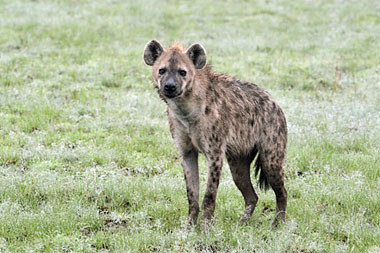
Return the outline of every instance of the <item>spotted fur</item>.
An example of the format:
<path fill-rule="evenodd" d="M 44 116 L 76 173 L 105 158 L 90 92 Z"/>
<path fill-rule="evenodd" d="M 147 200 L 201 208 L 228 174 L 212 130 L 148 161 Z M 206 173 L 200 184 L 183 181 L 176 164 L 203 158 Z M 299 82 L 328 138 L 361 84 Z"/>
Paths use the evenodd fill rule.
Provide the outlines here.
<path fill-rule="evenodd" d="M 199 187 L 198 154 L 202 153 L 208 161 L 208 173 L 207 186 L 202 205 L 202 215 L 205 220 L 210 220 L 213 216 L 218 186 L 222 172 L 223 158 L 227 159 L 235 183 L 245 199 L 245 209 L 242 216 L 242 221 L 249 221 L 257 203 L 258 197 L 253 188 L 250 177 L 250 167 L 252 162 L 256 168 L 255 175 L 259 177 L 259 185 L 265 189 L 271 187 L 276 195 L 276 205 L 277 213 L 274 225 L 280 220 L 285 220 L 285 216 L 287 201 L 287 194 L 284 184 L 284 176 L 283 165 L 285 157 L 287 141 L 287 127 L 284 113 L 268 92 L 254 84 L 242 81 L 236 78 L 214 72 L 210 65 L 206 65 L 206 52 L 201 45 L 195 44 L 186 49 L 176 43 L 170 48 L 164 49 L 158 42 L 153 40 L 145 46 L 144 59 L 147 64 L 152 66 L 153 72 L 153 83 L 159 95 L 167 103 L 169 126 L 175 145 L 179 152 L 184 173 L 189 204 L 189 221 L 195 224 L 200 210 L 199 203 Z"/>

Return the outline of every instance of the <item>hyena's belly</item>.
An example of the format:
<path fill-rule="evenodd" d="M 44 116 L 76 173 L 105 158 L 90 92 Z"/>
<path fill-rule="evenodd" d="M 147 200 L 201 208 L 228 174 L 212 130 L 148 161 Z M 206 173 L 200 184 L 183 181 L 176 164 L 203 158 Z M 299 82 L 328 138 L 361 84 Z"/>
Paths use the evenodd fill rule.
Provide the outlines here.
<path fill-rule="evenodd" d="M 226 150 L 228 154 L 235 156 L 242 156 L 249 155 L 252 151 L 253 148 L 259 143 L 260 139 L 260 132 L 256 129 L 251 127 L 247 127 L 245 128 L 235 129 L 231 129 L 226 137 Z M 241 125 L 246 125 L 242 123 Z"/>

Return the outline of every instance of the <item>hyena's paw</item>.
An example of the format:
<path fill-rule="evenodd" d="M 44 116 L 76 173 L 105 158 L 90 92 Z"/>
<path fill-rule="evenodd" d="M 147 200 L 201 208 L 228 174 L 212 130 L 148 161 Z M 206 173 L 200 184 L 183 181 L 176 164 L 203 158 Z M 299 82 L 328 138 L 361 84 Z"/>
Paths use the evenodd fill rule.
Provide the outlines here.
<path fill-rule="evenodd" d="M 254 205 L 251 205 L 247 206 L 243 212 L 241 217 L 240 219 L 240 223 L 243 224 L 247 224 L 250 219 L 255 208 L 255 206 Z"/>
<path fill-rule="evenodd" d="M 202 224 L 202 230 L 205 231 L 209 230 L 213 225 L 214 223 L 214 219 L 213 217 L 209 219 L 205 219 L 204 217 Z"/>
<path fill-rule="evenodd" d="M 276 215 L 276 216 L 272 224 L 272 228 L 276 228 L 285 223 L 286 223 L 286 213 L 283 211 L 279 211 Z"/>
<path fill-rule="evenodd" d="M 198 212 L 196 213 L 190 213 L 187 220 L 187 224 L 190 226 L 193 226 L 197 224 Z"/>
<path fill-rule="evenodd" d="M 213 218 L 213 213 L 209 211 L 203 211 L 202 214 L 203 221 L 208 222 L 212 222 Z"/>
<path fill-rule="evenodd" d="M 203 208 L 202 213 L 203 224 L 203 228 L 206 229 L 212 225 L 214 221 L 213 210 L 214 209 Z"/>

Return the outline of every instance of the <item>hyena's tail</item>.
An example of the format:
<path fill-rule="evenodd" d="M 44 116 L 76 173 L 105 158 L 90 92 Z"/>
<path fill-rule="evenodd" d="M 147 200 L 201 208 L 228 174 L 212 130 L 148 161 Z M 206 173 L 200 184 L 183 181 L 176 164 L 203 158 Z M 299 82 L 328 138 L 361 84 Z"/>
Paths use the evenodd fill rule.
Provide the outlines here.
<path fill-rule="evenodd" d="M 260 153 L 257 148 L 256 146 L 253 152 L 255 157 L 254 162 L 255 172 L 255 176 L 256 178 L 259 174 L 259 178 L 258 183 L 260 188 L 265 191 L 269 189 L 269 184 L 267 176 L 265 172 L 265 170 L 263 170 L 263 168 L 260 157 Z"/>

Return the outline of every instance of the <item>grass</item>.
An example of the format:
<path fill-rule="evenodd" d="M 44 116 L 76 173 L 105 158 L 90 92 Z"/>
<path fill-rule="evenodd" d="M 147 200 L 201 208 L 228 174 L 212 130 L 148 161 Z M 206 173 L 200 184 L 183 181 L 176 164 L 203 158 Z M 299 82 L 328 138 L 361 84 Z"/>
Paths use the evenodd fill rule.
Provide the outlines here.
<path fill-rule="evenodd" d="M 380 14 L 380 4 L 373 1 L 246 1 L 242 2 L 182 1 L 53 1 L 0 1 L 0 251 L 165 251 L 342 252 L 380 252 Z M 238 220 L 243 207 L 243 199 L 233 183 L 229 170 L 225 166 L 218 196 L 214 227 L 204 232 L 200 227 L 186 229 L 187 202 L 182 171 L 168 129 L 164 103 L 159 99 L 151 85 L 151 70 L 142 62 L 142 52 L 145 44 L 153 37 L 168 45 L 177 39 L 187 45 L 196 42 L 204 44 L 215 70 L 256 83 L 270 91 L 285 111 L 289 125 L 289 142 L 286 167 L 286 186 L 289 193 L 288 222 L 277 230 L 272 230 L 270 224 L 274 217 L 275 201 L 273 191 L 259 192 L 259 204 L 248 226 L 239 225 Z M 206 175 L 206 161 L 201 158 L 201 187 L 204 191 Z"/>

